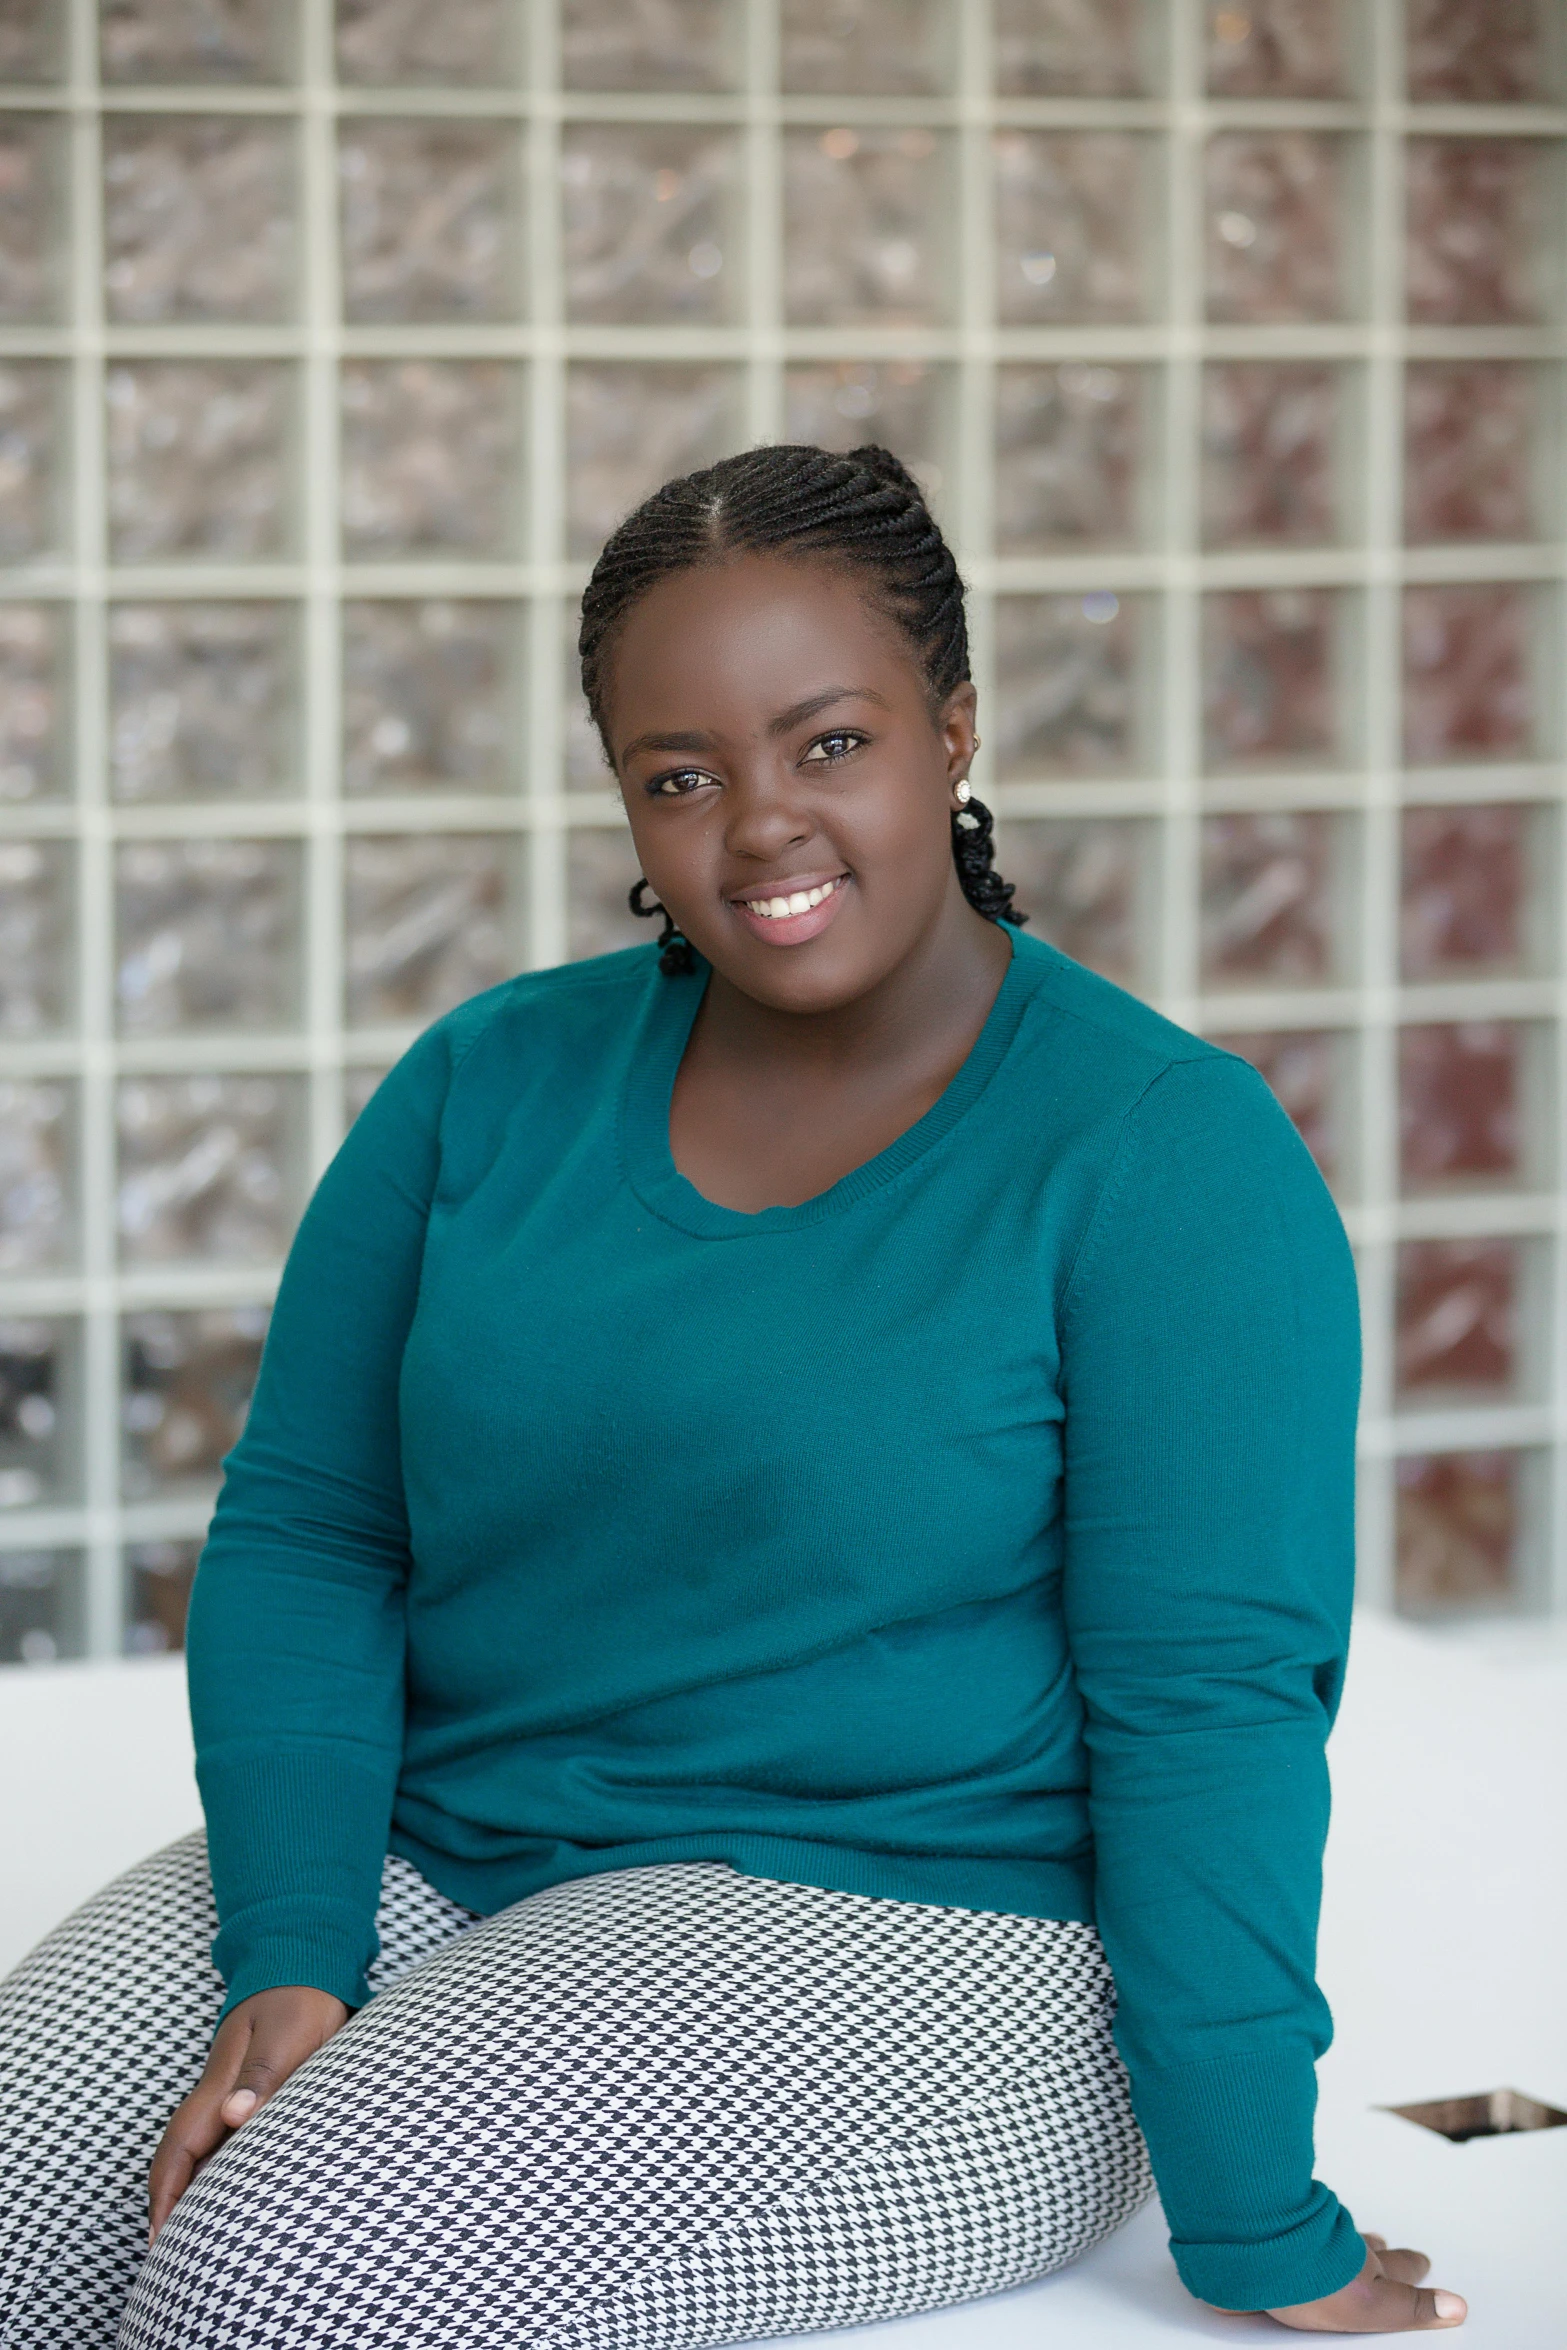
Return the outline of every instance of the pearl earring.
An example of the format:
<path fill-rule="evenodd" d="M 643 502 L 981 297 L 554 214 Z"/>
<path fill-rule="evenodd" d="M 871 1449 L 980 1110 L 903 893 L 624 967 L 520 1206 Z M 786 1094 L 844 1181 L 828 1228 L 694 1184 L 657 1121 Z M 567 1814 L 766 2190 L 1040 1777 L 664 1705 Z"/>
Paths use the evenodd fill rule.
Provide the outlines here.
<path fill-rule="evenodd" d="M 954 788 L 954 795 L 960 804 L 966 804 L 972 796 L 972 788 L 967 780 L 960 780 Z"/>

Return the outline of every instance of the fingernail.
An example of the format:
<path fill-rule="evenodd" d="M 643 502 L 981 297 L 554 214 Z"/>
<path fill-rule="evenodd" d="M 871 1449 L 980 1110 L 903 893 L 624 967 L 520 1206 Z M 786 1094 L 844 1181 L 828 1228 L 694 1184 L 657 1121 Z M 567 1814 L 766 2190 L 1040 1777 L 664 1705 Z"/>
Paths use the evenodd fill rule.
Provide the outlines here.
<path fill-rule="evenodd" d="M 224 2112 L 237 2107 L 242 2109 L 241 2119 L 247 2117 L 257 2104 L 257 2093 L 247 2090 L 241 2090 L 232 2093 L 225 2101 Z"/>
<path fill-rule="evenodd" d="M 1435 2314 L 1443 2320 L 1462 2316 L 1465 2312 L 1465 2303 L 1459 2295 L 1445 2290 L 1437 2290 L 1434 2295 Z"/>

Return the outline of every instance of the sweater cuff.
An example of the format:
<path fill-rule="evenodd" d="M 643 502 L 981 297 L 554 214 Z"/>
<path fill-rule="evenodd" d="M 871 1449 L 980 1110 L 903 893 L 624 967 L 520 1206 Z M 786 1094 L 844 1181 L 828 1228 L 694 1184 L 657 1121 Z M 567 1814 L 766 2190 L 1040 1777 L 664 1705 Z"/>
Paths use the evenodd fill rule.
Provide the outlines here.
<path fill-rule="evenodd" d="M 357 2008 L 370 1998 L 364 1974 L 379 1950 L 375 1929 L 397 1763 L 368 1749 L 324 1743 L 276 1750 L 221 1746 L 199 1756 L 198 1773 L 208 1824 L 209 1861 L 220 1929 L 212 1947 L 213 1961 L 228 1987 L 224 2011 L 260 1990 L 293 1984 L 323 1989 Z"/>
<path fill-rule="evenodd" d="M 376 1954 L 376 1939 L 346 1911 L 313 1914 L 305 1905 L 269 1904 L 257 1912 L 243 1912 L 225 1922 L 212 1945 L 212 1961 L 228 1987 L 219 2020 L 241 2001 L 266 1989 L 303 1985 L 326 1992 L 355 2010 L 371 1998 L 365 1970 Z"/>
<path fill-rule="evenodd" d="M 1311 2050 L 1303 2044 L 1168 2068 L 1139 2068 L 1132 2076 L 1133 2103 L 1147 2142 L 1171 2234 L 1171 2248 L 1182 2281 L 1196 2297 L 1228 2310 L 1262 2310 L 1307 2302 L 1337 2290 L 1360 2272 L 1366 2250 L 1350 2216 L 1327 2187 L 1312 2177 L 1315 2074 Z"/>

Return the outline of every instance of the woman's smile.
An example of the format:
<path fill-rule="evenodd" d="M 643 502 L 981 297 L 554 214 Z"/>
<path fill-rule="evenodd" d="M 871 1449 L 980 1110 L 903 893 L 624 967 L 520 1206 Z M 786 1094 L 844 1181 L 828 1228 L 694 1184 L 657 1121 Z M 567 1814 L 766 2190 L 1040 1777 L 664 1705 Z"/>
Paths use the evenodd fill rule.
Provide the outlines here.
<path fill-rule="evenodd" d="M 788 877 L 789 886 L 758 884 L 729 901 L 753 934 L 774 945 L 794 945 L 818 936 L 835 917 L 850 877 L 842 871 L 832 875 Z"/>

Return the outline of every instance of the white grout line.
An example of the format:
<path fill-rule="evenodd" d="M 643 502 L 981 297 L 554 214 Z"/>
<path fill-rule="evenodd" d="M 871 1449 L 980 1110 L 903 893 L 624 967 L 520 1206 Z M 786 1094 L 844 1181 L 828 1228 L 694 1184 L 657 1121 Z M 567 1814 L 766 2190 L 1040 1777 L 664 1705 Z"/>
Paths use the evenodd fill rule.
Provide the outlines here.
<path fill-rule="evenodd" d="M 520 859 L 518 961 L 549 964 L 567 952 L 567 856 L 571 834 L 624 821 L 613 790 L 564 791 L 561 694 L 566 625 L 587 569 L 565 553 L 565 378 L 572 359 L 727 361 L 739 371 L 748 439 L 782 429 L 785 361 L 919 357 L 949 371 L 947 515 L 971 589 L 974 674 L 990 703 L 998 594 L 1140 593 L 1160 620 L 1147 648 L 1164 725 L 1133 776 L 994 779 L 984 750 L 975 776 L 1008 822 L 1114 814 L 1152 825 L 1160 844 L 1158 1000 L 1205 1031 L 1326 1028 L 1357 1040 L 1360 1170 L 1346 1213 L 1366 1296 L 1366 1383 L 1361 1430 L 1364 1590 L 1391 1597 L 1392 1461 L 1401 1450 L 1492 1444 L 1550 1452 L 1555 1604 L 1567 1610 L 1567 1262 L 1560 1191 L 1399 1195 L 1395 1055 L 1401 1023 L 1471 1017 L 1553 1022 L 1556 1105 L 1567 1102 L 1567 975 L 1406 988 L 1397 970 L 1398 828 L 1406 804 L 1565 800 L 1557 758 L 1409 773 L 1401 768 L 1399 602 L 1404 581 L 1531 580 L 1556 589 L 1557 644 L 1567 608 L 1567 541 L 1405 548 L 1399 509 L 1401 372 L 1406 357 L 1567 359 L 1567 299 L 1546 328 L 1412 329 L 1400 288 L 1403 142 L 1412 133 L 1567 139 L 1567 108 L 1409 108 L 1402 93 L 1401 0 L 1366 0 L 1367 97 L 1350 105 L 1215 104 L 1202 93 L 1203 0 L 1170 0 L 1166 87 L 1146 101 L 999 101 L 992 93 L 988 11 L 958 5 L 952 95 L 936 101 L 784 98 L 777 91 L 778 0 L 739 0 L 744 67 L 729 95 L 581 94 L 560 87 L 559 0 L 535 0 L 515 80 L 502 89 L 365 91 L 335 84 L 331 0 L 302 0 L 300 79 L 283 88 L 97 88 L 95 0 L 68 0 L 68 78 L 54 88 L 0 89 L 0 108 L 59 112 L 69 145 L 72 236 L 67 323 L 0 330 L 0 357 L 51 357 L 70 366 L 74 499 L 68 553 L 4 576 L 4 593 L 70 606 L 77 796 L 69 802 L 0 809 L 0 837 L 73 838 L 80 863 L 74 1033 L 0 1046 L 0 1070 L 76 1086 L 84 1253 L 80 1268 L 0 1282 L 5 1310 L 81 1317 L 87 1398 L 82 1506 L 7 1513 L 0 1541 L 83 1549 L 89 1646 L 102 1655 L 120 1646 L 122 1539 L 201 1530 L 202 1501 L 123 1502 L 118 1494 L 119 1316 L 129 1306 L 241 1304 L 269 1294 L 276 1267 L 118 1267 L 114 1241 L 114 1087 L 120 1071 L 292 1071 L 311 1105 L 304 1176 L 319 1168 L 341 1134 L 341 1068 L 393 1058 L 414 1029 L 343 1030 L 343 836 L 379 830 L 501 834 Z M 106 325 L 100 296 L 98 116 L 174 111 L 287 115 L 299 121 L 302 298 L 296 319 L 276 328 Z M 118 356 L 268 357 L 295 367 L 302 388 L 299 545 L 268 565 L 110 564 L 105 544 L 102 371 Z M 299 606 L 302 720 L 298 771 L 272 799 L 190 806 L 115 806 L 107 797 L 105 602 L 129 598 L 277 597 Z M 335 122 L 340 113 L 510 118 L 523 142 L 526 321 L 511 326 L 345 327 L 337 300 Z M 338 543 L 338 361 L 347 354 L 508 360 L 523 387 L 528 495 L 520 543 L 495 563 L 344 563 Z M 298 1028 L 281 1035 L 115 1039 L 112 860 L 119 840 L 192 836 L 299 839 L 305 859 L 304 996 Z M 580 327 L 565 322 L 558 223 L 560 127 L 575 121 L 728 122 L 742 135 L 744 315 L 729 327 Z M 348 595 L 493 597 L 518 604 L 524 681 L 516 771 L 498 793 L 340 798 L 340 603 Z M 928 329 L 786 328 L 782 314 L 781 131 L 843 121 L 937 126 L 951 138 L 954 313 Z M 1001 328 L 994 322 L 991 133 L 1000 124 L 1141 129 L 1164 147 L 1158 205 L 1168 243 L 1169 307 L 1144 325 Z M 1152 368 L 1162 384 L 1163 507 L 1155 545 L 1131 551 L 1000 559 L 993 551 L 993 372 L 1002 360 L 1047 365 L 1082 357 Z M 1362 143 L 1368 300 L 1361 316 L 1316 326 L 1209 326 L 1202 317 L 1200 159 L 1208 134 L 1240 126 L 1336 128 Z M 1195 508 L 1204 359 L 1334 359 L 1359 372 L 1366 403 L 1353 529 L 1340 548 L 1210 551 L 1199 546 Z M 1199 688 L 1201 597 L 1215 589 L 1333 587 L 1354 600 L 1364 667 L 1359 726 L 1340 766 L 1294 775 L 1203 774 Z M 1359 832 L 1354 975 L 1328 989 L 1203 991 L 1198 952 L 1200 825 L 1209 810 L 1333 808 Z M 1545 1403 L 1414 1415 L 1392 1409 L 1392 1290 L 1400 1240 L 1512 1234 L 1551 1251 L 1551 1354 Z M 1567 936 L 1567 855 L 1558 859 L 1559 939 Z"/>

